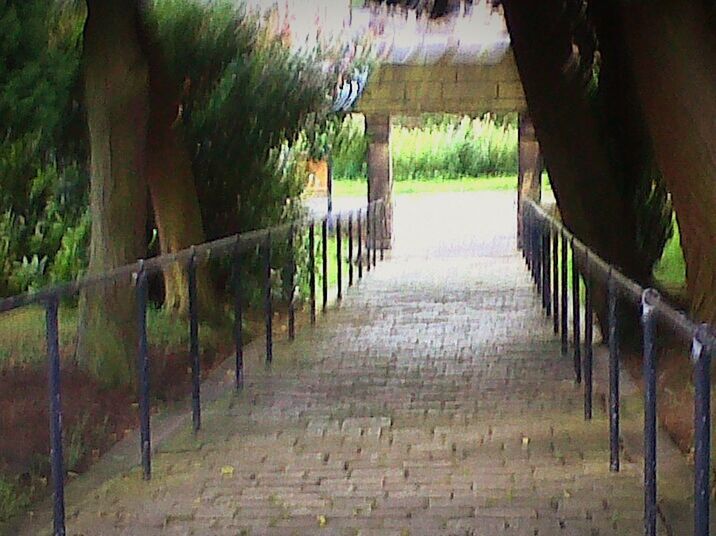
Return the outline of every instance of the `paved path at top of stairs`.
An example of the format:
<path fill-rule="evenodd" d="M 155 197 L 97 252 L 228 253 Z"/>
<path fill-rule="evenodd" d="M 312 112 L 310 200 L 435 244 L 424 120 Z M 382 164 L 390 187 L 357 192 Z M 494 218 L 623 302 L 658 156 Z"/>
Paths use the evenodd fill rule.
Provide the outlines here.
<path fill-rule="evenodd" d="M 143 483 L 137 471 L 116 478 L 78 504 L 69 505 L 68 533 L 78 535 L 358 535 L 597 536 L 642 534 L 642 490 L 639 466 L 624 460 L 621 474 L 608 473 L 607 427 L 602 404 L 598 399 L 594 422 L 583 422 L 581 392 L 573 381 L 570 357 L 562 357 L 515 246 L 513 197 L 504 193 L 401 197 L 396 208 L 396 242 L 391 257 L 346 293 L 344 300 L 320 319 L 316 329 L 302 332 L 294 343 L 280 342 L 275 348 L 275 366 L 267 372 L 259 362 L 248 364 L 246 390 L 239 397 L 230 393 L 204 409 L 204 429 L 195 440 L 188 431 L 166 443 L 154 460 L 154 479 Z"/>

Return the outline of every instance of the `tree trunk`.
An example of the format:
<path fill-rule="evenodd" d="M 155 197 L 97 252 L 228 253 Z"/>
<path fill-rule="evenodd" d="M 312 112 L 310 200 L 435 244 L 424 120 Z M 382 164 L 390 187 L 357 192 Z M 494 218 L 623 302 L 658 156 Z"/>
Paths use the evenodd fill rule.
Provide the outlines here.
<path fill-rule="evenodd" d="M 638 252 L 635 220 L 630 202 L 623 197 L 620 186 L 611 169 L 611 163 L 598 116 L 589 95 L 592 78 L 592 50 L 587 44 L 577 48 L 575 32 L 579 29 L 579 13 L 568 12 L 573 3 L 554 0 L 535 2 L 504 0 L 503 5 L 514 52 L 530 113 L 562 218 L 568 228 L 607 261 L 619 267 L 628 275 L 640 281 L 649 278 L 651 266 L 646 267 Z M 606 319 L 605 287 L 595 283 L 595 307 L 602 326 Z"/>
<path fill-rule="evenodd" d="M 517 207 L 518 223 L 522 218 L 522 200 L 531 200 L 539 204 L 541 200 L 542 178 L 543 165 L 539 145 L 536 138 L 534 128 L 530 119 L 526 114 L 520 114 L 518 120 L 518 150 L 519 154 L 518 171 L 518 185 L 517 189 L 518 203 Z M 522 248 L 521 226 L 517 224 L 517 236 L 518 246 Z"/>
<path fill-rule="evenodd" d="M 198 196 L 192 170 L 192 164 L 189 153 L 180 134 L 181 122 L 180 114 L 181 82 L 171 78 L 165 68 L 159 44 L 152 42 L 151 28 L 147 28 L 148 35 L 144 44 L 149 64 L 150 90 L 150 112 L 147 149 L 147 180 L 159 236 L 161 250 L 163 254 L 173 253 L 205 241 L 205 236 Z M 167 311 L 187 316 L 189 303 L 188 292 L 188 275 L 185 267 L 178 264 L 173 264 L 164 270 L 165 299 L 164 306 Z M 208 268 L 200 264 L 197 286 L 200 309 L 207 314 L 215 309 L 214 293 Z"/>
<path fill-rule="evenodd" d="M 620 12 L 623 18 L 629 54 L 637 86 L 652 137 L 656 156 L 670 191 L 679 224 L 687 271 L 687 285 L 692 313 L 702 321 L 716 323 L 716 36 L 703 2 L 658 1 L 646 3 L 634 2 L 622 5 Z"/>
<path fill-rule="evenodd" d="M 137 2 L 132 0 L 88 0 L 88 15 L 84 32 L 84 64 L 85 94 L 91 153 L 90 205 L 92 217 L 89 274 L 100 273 L 135 261 L 146 254 L 146 220 L 147 198 L 145 174 L 146 130 L 149 104 L 148 68 L 138 41 L 139 12 Z M 133 381 L 137 340 L 134 293 L 129 281 L 99 286 L 83 291 L 80 302 L 80 326 L 77 352 L 79 357 L 98 378 L 108 385 L 128 384 Z"/>

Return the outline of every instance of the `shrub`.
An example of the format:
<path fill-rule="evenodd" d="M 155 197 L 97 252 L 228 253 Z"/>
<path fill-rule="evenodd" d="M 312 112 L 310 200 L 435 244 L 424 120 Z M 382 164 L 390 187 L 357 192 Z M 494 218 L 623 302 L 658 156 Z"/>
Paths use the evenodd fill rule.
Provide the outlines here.
<path fill-rule="evenodd" d="M 394 122 L 391 141 L 394 175 L 395 180 L 429 180 L 488 175 L 512 175 L 517 173 L 518 162 L 517 125 L 514 116 L 496 117 L 488 115 L 475 119 L 441 114 L 425 115 L 420 126 L 408 126 L 399 118 Z M 362 119 L 358 116 L 348 116 L 343 122 L 335 136 L 333 153 L 334 175 L 340 179 L 365 179 L 367 175 L 365 161 L 367 150 L 367 140 Z"/>
<path fill-rule="evenodd" d="M 61 247 L 66 233 L 78 226 L 86 205 L 87 175 L 84 165 L 77 165 L 86 159 L 84 140 L 77 127 L 82 123 L 82 113 L 72 95 L 79 78 L 80 40 L 82 29 L 82 13 L 61 3 L 48 4 L 35 0 L 5 2 L 0 10 L 0 138 L 0 228 L 2 235 L 0 242 L 0 294 L 16 293 L 41 286 L 49 280 L 55 255 Z M 62 279 L 76 277 L 82 268 L 76 264 L 73 270 L 62 272 Z"/>

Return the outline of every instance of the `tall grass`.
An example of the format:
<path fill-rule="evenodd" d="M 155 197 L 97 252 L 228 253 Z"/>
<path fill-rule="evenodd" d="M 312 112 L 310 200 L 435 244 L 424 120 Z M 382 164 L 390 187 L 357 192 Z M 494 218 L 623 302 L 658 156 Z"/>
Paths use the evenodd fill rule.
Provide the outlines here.
<path fill-rule="evenodd" d="M 395 181 L 439 180 L 490 175 L 516 175 L 518 166 L 518 142 L 516 120 L 495 118 L 489 114 L 475 119 L 466 116 L 442 115 L 429 117 L 416 127 L 398 124 L 392 126 L 391 142 L 394 176 Z M 368 149 L 363 119 L 358 116 L 348 116 L 337 133 L 333 145 L 334 176 L 338 179 L 364 179 L 366 175 L 365 156 Z"/>
<path fill-rule="evenodd" d="M 391 138 L 393 155 L 394 175 L 396 180 L 428 180 L 439 178 L 491 175 L 513 175 L 517 173 L 518 159 L 517 129 L 509 124 L 505 125 L 498 124 L 490 115 L 475 119 L 464 117 L 458 121 L 448 117 L 437 123 L 420 128 L 394 127 Z"/>

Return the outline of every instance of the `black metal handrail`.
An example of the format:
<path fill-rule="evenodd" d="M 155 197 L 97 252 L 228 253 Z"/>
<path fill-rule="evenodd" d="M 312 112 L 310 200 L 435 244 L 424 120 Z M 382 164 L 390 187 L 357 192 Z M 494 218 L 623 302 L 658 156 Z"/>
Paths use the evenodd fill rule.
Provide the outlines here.
<path fill-rule="evenodd" d="M 609 409 L 610 471 L 619 472 L 620 404 L 619 381 L 619 343 L 620 321 L 617 313 L 620 300 L 627 300 L 640 308 L 643 340 L 644 408 L 644 528 L 646 536 L 657 536 L 657 467 L 656 463 L 657 431 L 656 409 L 657 405 L 656 375 L 658 347 L 656 337 L 657 324 L 661 322 L 690 343 L 695 386 L 694 401 L 694 536 L 708 536 L 710 532 L 711 413 L 710 408 L 711 384 L 711 355 L 716 346 L 716 333 L 710 325 L 697 323 L 662 299 L 655 289 L 642 287 L 601 258 L 575 236 L 560 222 L 546 213 L 539 205 L 530 200 L 524 200 L 519 221 L 523 255 L 541 295 L 542 306 L 548 316 L 552 315 L 555 334 L 561 330 L 561 347 L 563 355 L 568 353 L 568 247 L 572 253 L 572 321 L 574 371 L 577 383 L 584 382 L 584 416 L 588 421 L 592 415 L 593 323 L 593 282 L 598 281 L 607 285 L 609 373 Z M 581 299 L 579 289 L 580 270 L 585 287 L 584 322 L 580 317 Z M 584 353 L 580 332 L 584 323 Z M 550 263 L 561 263 L 559 269 Z"/>
<path fill-rule="evenodd" d="M 311 325 L 316 324 L 316 284 L 315 227 L 320 223 L 322 232 L 323 310 L 328 306 L 328 235 L 336 236 L 337 300 L 343 298 L 342 255 L 343 222 L 347 220 L 349 277 L 349 286 L 354 285 L 353 264 L 357 265 L 357 278 L 362 279 L 364 262 L 368 270 L 376 266 L 379 248 L 381 261 L 384 257 L 387 203 L 381 198 L 360 209 L 318 216 L 309 216 L 269 228 L 243 233 L 193 246 L 175 253 L 157 256 L 99 274 L 94 274 L 71 282 L 0 300 L 0 313 L 35 304 L 44 305 L 46 313 L 46 334 L 49 374 L 50 410 L 50 456 L 53 492 L 53 524 L 55 536 L 65 536 L 64 464 L 63 460 L 60 352 L 58 314 L 60 300 L 96 286 L 126 280 L 134 282 L 136 296 L 138 336 L 137 350 L 141 461 L 143 478 L 148 481 L 151 477 L 150 376 L 149 343 L 147 331 L 148 275 L 160 271 L 173 264 L 181 264 L 188 272 L 190 355 L 192 377 L 191 400 L 193 431 L 201 429 L 201 378 L 199 332 L 198 327 L 197 266 L 200 261 L 214 258 L 231 257 L 233 269 L 235 360 L 235 389 L 240 390 L 244 382 L 244 368 L 242 332 L 243 304 L 240 289 L 239 267 L 242 253 L 257 246 L 263 251 L 266 364 L 270 366 L 273 356 L 273 310 L 271 282 L 271 250 L 277 239 L 285 239 L 291 252 L 296 234 L 307 230 L 309 234 L 309 295 Z M 290 293 L 288 301 L 288 338 L 295 339 L 295 288 L 296 268 L 295 259 L 292 253 L 289 257 Z M 357 253 L 352 250 L 357 241 Z"/>

